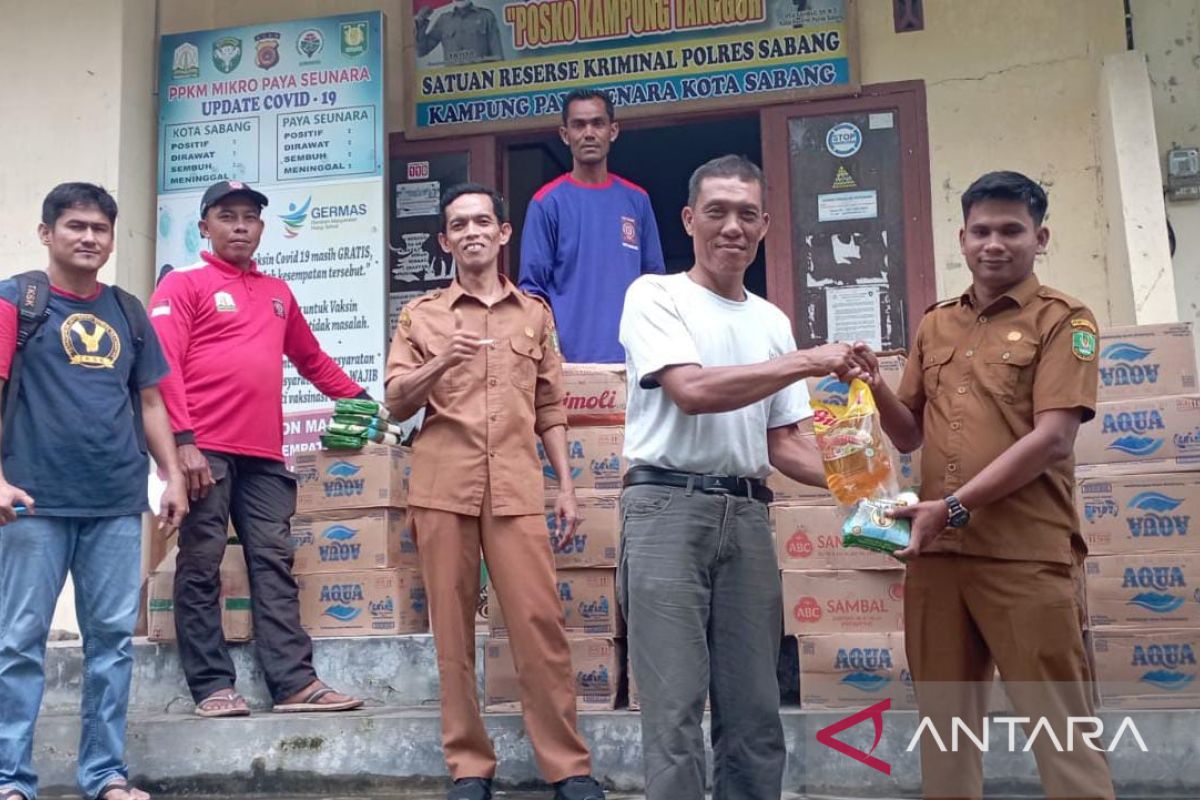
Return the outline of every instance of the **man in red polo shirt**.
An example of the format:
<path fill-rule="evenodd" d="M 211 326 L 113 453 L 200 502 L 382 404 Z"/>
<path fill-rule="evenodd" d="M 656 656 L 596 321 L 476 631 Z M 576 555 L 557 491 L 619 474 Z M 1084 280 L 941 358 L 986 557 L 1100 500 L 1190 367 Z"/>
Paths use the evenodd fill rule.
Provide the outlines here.
<path fill-rule="evenodd" d="M 236 675 L 222 635 L 219 605 L 219 567 L 225 548 L 230 517 L 246 551 L 257 650 L 276 711 L 336 711 L 359 707 L 362 701 L 333 691 L 318 679 L 312 665 L 312 641 L 300 624 L 297 586 L 292 574 L 293 555 L 289 540 L 290 520 L 295 511 L 296 483 L 282 460 L 282 363 L 284 355 L 329 398 L 367 396 L 320 347 L 285 281 L 260 272 L 253 258 L 265 227 L 261 212 L 268 198 L 244 183 L 223 180 L 209 188 L 201 202 L 200 232 L 212 244 L 199 263 L 174 270 L 163 279 L 150 302 L 150 317 L 172 370 L 162 387 L 191 499 L 191 509 L 181 527 L 175 586 L 176 626 L 183 668 L 200 717 L 248 715 L 247 703 L 234 690 Z"/>

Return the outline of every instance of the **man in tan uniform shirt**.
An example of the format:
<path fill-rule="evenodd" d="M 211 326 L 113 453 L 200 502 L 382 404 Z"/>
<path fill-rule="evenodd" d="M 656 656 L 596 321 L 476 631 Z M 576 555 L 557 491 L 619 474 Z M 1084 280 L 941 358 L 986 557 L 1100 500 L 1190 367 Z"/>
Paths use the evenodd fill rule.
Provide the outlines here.
<path fill-rule="evenodd" d="M 576 730 L 575 684 L 545 520 L 542 472 L 536 449 L 538 436 L 561 483 L 555 506 L 562 535 L 572 536 L 579 519 L 568 463 L 561 363 L 552 314 L 544 301 L 518 291 L 498 270 L 499 251 L 512 235 L 501 198 L 492 189 L 466 183 L 448 190 L 442 198 L 440 245 L 457 263 L 458 275 L 450 287 L 414 299 L 401 312 L 387 361 L 386 396 L 390 411 L 402 420 L 424 407 L 427 416 L 415 441 L 409 500 L 412 525 L 426 585 L 439 668 L 445 757 L 454 783 L 447 800 L 489 800 L 497 759 L 481 718 L 476 689 L 474 616 L 479 589 L 481 548 L 508 624 L 520 685 L 525 725 L 544 778 L 556 786 L 555 800 L 604 800 L 603 790 L 590 776 L 590 753 Z"/>
<path fill-rule="evenodd" d="M 906 647 L 922 717 L 929 717 L 947 745 L 944 753 L 928 735 L 921 739 L 922 774 L 925 798 L 980 798 L 982 791 L 982 755 L 978 748 L 959 736 L 959 753 L 949 752 L 951 721 L 957 715 L 979 732 L 992 684 L 993 668 L 998 668 L 1017 715 L 1046 721 L 1066 751 L 1068 717 L 1093 716 L 1091 683 L 1074 580 L 1072 542 L 1079 529 L 1073 498 L 1073 447 L 1079 424 L 1095 417 L 1097 382 L 1097 328 L 1094 316 L 1081 302 L 1039 283 L 1032 270 L 1048 241 L 1046 192 L 1027 177 L 1010 171 L 981 176 L 963 195 L 964 226 L 959 239 L 974 281 L 962 296 L 936 304 L 922 320 L 899 390 L 894 395 L 880 380 L 874 383 L 884 429 L 903 452 L 923 445 L 920 503 L 895 514 L 912 519 L 912 544 L 898 555 L 908 559 L 905 593 Z M 1073 752 L 1058 752 L 1043 729 L 1033 747 L 1047 797 L 1113 798 L 1113 788 L 1105 754 L 1084 745 L 1076 729 Z"/>

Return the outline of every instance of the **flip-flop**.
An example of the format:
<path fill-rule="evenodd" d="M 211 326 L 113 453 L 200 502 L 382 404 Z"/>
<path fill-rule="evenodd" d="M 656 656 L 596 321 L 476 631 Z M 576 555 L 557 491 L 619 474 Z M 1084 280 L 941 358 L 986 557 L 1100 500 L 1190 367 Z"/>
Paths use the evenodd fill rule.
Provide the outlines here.
<path fill-rule="evenodd" d="M 276 705 L 272 708 L 275 713 L 324 712 L 333 712 L 350 710 L 358 708 L 364 704 L 362 699 L 352 698 L 336 703 L 323 703 L 317 702 L 322 698 L 336 691 L 327 686 L 321 686 L 306 695 L 300 702 Z"/>
<path fill-rule="evenodd" d="M 224 695 L 216 695 L 208 697 L 198 703 L 193 713 L 203 718 L 223 718 L 249 716 L 251 712 L 242 696 L 235 692 Z M 215 701 L 222 703 L 235 703 L 233 707 L 226 707 L 208 710 L 204 708 L 205 704 Z M 236 705 L 240 700 L 241 706 Z"/>
<path fill-rule="evenodd" d="M 150 794 L 131 786 L 122 780 L 117 780 L 104 787 L 96 796 L 96 800 L 107 800 L 107 796 L 110 792 L 119 791 L 124 791 L 129 799 L 133 800 L 150 799 Z M 0 796 L 0 800 L 7 800 L 2 796 Z"/>

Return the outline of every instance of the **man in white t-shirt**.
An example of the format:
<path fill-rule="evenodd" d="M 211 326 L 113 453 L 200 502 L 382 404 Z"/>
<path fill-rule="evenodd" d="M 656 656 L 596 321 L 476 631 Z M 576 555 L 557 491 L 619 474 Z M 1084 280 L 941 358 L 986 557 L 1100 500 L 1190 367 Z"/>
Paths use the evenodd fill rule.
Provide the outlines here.
<path fill-rule="evenodd" d="M 776 669 L 782 626 L 781 586 L 767 512 L 770 493 L 763 482 L 773 467 L 804 484 L 826 485 L 819 455 L 811 438 L 802 436 L 796 424 L 811 415 L 803 378 L 833 373 L 844 379 L 865 375 L 868 366 L 844 343 L 797 351 L 789 320 L 778 308 L 744 289 L 743 278 L 768 228 L 762 171 L 742 156 L 725 156 L 703 164 L 692 175 L 682 221 L 694 244 L 695 265 L 684 274 L 642 276 L 627 291 L 619 338 L 626 350 L 629 386 L 625 452 L 630 464 L 622 497 L 623 534 L 618 593 L 627 618 L 632 670 L 640 690 L 647 800 L 703 800 L 705 784 L 705 759 L 701 726 L 706 694 L 711 694 L 715 800 L 779 800 L 785 757 Z"/>

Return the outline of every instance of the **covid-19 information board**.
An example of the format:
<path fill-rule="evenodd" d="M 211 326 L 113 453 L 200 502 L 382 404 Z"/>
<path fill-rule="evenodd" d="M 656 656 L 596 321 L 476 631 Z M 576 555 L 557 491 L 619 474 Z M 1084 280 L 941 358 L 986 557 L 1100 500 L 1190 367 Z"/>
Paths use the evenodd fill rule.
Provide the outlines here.
<path fill-rule="evenodd" d="M 220 180 L 240 180 L 265 193 L 271 202 L 263 212 L 266 226 L 256 258 L 261 271 L 286 279 L 324 349 L 377 398 L 382 395 L 387 328 L 385 138 L 383 55 L 385 22 L 379 11 L 162 36 L 159 74 L 157 266 L 195 264 L 204 245 L 197 228 L 200 198 L 207 187 Z M 288 364 L 285 374 L 283 404 L 295 429 L 284 432 L 291 448 L 301 439 L 315 443 L 316 422 L 330 402 Z"/>

